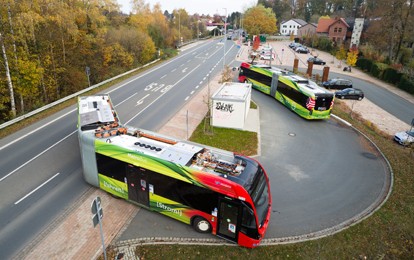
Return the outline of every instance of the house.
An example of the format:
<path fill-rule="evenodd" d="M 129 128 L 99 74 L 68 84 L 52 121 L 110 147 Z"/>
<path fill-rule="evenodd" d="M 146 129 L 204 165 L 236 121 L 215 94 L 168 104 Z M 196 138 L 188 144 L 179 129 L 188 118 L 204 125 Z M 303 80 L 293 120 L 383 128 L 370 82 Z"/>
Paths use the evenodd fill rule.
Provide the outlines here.
<path fill-rule="evenodd" d="M 298 29 L 297 37 L 300 38 L 311 37 L 316 34 L 317 23 L 309 23 L 302 26 Z"/>
<path fill-rule="evenodd" d="M 281 35 L 283 35 L 288 36 L 292 34 L 296 36 L 299 28 L 307 24 L 308 23 L 303 20 L 299 19 L 291 19 L 287 21 L 281 23 L 280 27 L 280 31 Z"/>
<path fill-rule="evenodd" d="M 335 18 L 321 18 L 319 19 L 317 29 L 316 27 L 316 32 L 318 36 L 325 36 L 332 40 L 334 42 L 340 44 L 344 42 L 346 38 L 347 33 L 349 26 L 343 18 L 339 18 L 337 17 Z"/>

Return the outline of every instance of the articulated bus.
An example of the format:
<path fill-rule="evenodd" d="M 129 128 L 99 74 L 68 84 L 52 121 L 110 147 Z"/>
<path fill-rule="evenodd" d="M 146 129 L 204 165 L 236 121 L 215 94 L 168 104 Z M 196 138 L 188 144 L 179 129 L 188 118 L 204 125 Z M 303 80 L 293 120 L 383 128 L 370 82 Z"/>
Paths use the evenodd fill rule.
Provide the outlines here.
<path fill-rule="evenodd" d="M 288 71 L 266 65 L 252 65 L 248 63 L 242 63 L 239 72 L 239 82 L 250 82 L 254 88 L 273 97 L 279 101 L 284 105 L 305 119 L 328 119 L 330 116 L 334 100 L 334 94 L 327 90 L 318 86 L 315 82 L 299 76 Z"/>
<path fill-rule="evenodd" d="M 271 196 L 268 176 L 260 163 L 249 157 L 187 141 L 183 141 L 149 131 L 122 125 L 113 107 L 109 96 L 104 94 L 78 98 L 78 134 L 82 160 L 84 178 L 88 183 L 116 196 L 124 199 L 150 210 L 155 211 L 193 226 L 196 231 L 203 233 L 210 233 L 243 246 L 251 248 L 258 246 L 267 229 L 271 212 Z"/>

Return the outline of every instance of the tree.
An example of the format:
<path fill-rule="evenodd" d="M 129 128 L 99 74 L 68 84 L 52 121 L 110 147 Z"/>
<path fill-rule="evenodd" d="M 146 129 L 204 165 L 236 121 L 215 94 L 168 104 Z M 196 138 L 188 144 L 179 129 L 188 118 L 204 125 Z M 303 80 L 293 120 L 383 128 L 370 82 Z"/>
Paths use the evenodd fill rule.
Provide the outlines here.
<path fill-rule="evenodd" d="M 358 50 L 356 49 L 350 49 L 348 53 L 347 54 L 347 61 L 346 61 L 348 65 L 354 67 L 356 63 L 358 58 Z"/>
<path fill-rule="evenodd" d="M 342 65 L 342 60 L 346 58 L 347 58 L 347 53 L 345 48 L 343 44 L 342 44 L 338 50 L 336 51 L 335 56 L 340 62 L 339 66 L 341 67 Z"/>
<path fill-rule="evenodd" d="M 274 34 L 277 30 L 276 21 L 277 21 L 274 13 L 271 8 L 266 8 L 262 5 L 258 5 L 248 9 L 245 13 L 243 21 L 244 28 L 246 29 L 248 33 L 253 35 L 266 34 Z"/>

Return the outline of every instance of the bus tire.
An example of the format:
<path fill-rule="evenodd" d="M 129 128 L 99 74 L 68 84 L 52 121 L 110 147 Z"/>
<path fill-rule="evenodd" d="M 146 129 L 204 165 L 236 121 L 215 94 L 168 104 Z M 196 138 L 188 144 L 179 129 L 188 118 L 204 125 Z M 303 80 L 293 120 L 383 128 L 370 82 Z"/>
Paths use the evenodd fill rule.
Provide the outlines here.
<path fill-rule="evenodd" d="M 193 226 L 196 231 L 200 233 L 210 233 L 211 231 L 211 226 L 210 222 L 205 219 L 201 217 L 196 217 L 193 222 Z"/>

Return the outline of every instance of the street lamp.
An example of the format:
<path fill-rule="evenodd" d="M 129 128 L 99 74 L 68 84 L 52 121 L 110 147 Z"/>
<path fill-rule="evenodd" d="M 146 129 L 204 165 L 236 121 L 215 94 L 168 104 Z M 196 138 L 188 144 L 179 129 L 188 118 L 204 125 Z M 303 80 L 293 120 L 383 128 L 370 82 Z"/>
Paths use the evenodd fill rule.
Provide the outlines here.
<path fill-rule="evenodd" d="M 225 16 L 224 29 L 223 46 L 224 51 L 223 60 L 223 72 L 225 68 L 225 62 L 226 46 L 226 31 L 227 15 L 227 8 L 223 8 L 225 11 Z"/>

